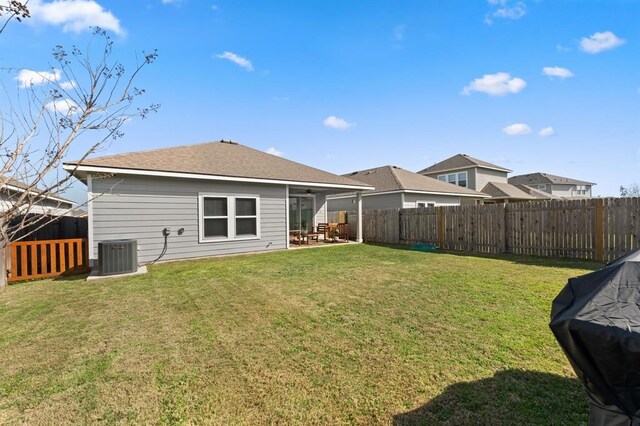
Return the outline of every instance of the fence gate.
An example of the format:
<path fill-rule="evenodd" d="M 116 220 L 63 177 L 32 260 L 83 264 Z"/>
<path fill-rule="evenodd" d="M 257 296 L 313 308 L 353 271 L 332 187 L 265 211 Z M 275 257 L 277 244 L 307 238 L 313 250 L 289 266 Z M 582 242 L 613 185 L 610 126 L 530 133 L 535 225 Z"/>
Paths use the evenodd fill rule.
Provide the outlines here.
<path fill-rule="evenodd" d="M 5 252 L 5 260 L 9 274 L 7 282 L 12 282 L 85 272 L 89 271 L 87 238 L 72 239 L 16 242 L 10 243 Z"/>

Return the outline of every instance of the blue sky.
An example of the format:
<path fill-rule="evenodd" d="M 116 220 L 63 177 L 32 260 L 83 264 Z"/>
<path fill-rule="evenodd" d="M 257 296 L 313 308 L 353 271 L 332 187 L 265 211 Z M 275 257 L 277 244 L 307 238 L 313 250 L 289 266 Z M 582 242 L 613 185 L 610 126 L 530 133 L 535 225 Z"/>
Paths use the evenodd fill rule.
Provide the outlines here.
<path fill-rule="evenodd" d="M 116 56 L 128 61 L 144 50 L 159 49 L 159 60 L 145 71 L 137 83 L 148 91 L 144 101 L 162 104 L 158 114 L 126 124 L 124 138 L 108 146 L 107 154 L 223 139 L 231 139 L 258 149 L 276 151 L 289 159 L 338 173 L 391 164 L 416 171 L 460 152 L 513 169 L 513 175 L 541 171 L 596 182 L 595 195 L 617 195 L 619 186 L 640 182 L 640 24 L 640 1 L 519 1 L 507 0 L 441 1 L 231 1 L 159 0 L 137 1 L 39 0 L 31 3 L 35 12 L 31 22 L 11 25 L 0 37 L 0 65 L 42 71 L 50 66 L 50 48 L 57 44 L 86 44 L 90 36 L 86 26 L 100 24 L 114 34 Z M 70 196 L 82 199 L 79 187 Z"/>

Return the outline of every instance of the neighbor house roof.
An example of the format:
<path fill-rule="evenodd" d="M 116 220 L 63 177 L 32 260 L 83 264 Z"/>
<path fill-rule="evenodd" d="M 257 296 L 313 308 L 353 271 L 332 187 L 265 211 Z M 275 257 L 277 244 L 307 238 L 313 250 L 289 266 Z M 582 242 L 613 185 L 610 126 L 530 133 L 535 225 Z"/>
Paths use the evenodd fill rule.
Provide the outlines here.
<path fill-rule="evenodd" d="M 127 153 L 84 160 L 80 163 L 76 161 L 65 163 L 65 169 L 80 176 L 84 173 L 99 172 L 125 173 L 174 177 L 205 178 L 242 181 L 265 181 L 275 183 L 312 183 L 350 189 L 371 189 L 370 187 L 359 182 L 270 154 L 230 141 L 219 141 L 137 152 Z"/>
<path fill-rule="evenodd" d="M 507 173 L 511 172 L 512 170 L 490 163 L 474 158 L 466 154 L 458 154 L 417 172 L 421 174 L 427 174 L 457 170 L 472 167 L 476 167 L 489 169 L 506 172 Z"/>
<path fill-rule="evenodd" d="M 595 183 L 560 176 L 539 172 L 534 173 L 515 176 L 508 178 L 508 182 L 514 184 L 534 185 L 537 184 L 557 184 L 580 185 L 595 185 Z"/>
<path fill-rule="evenodd" d="M 20 180 L 11 177 L 3 176 L 0 181 L 2 184 L 0 189 L 5 189 L 11 191 L 18 192 L 22 193 L 31 187 L 26 183 Z M 44 198 L 64 203 L 74 204 L 74 202 L 59 195 L 58 193 L 53 192 Z M 32 186 L 31 191 L 35 193 L 40 193 L 44 192 L 44 189 L 37 187 L 33 188 Z"/>
<path fill-rule="evenodd" d="M 512 185 L 525 192 L 533 196 L 537 199 L 544 200 L 559 200 L 563 198 L 534 188 L 526 185 L 520 184 L 515 184 L 517 185 Z"/>
<path fill-rule="evenodd" d="M 354 172 L 344 175 L 352 179 L 374 186 L 376 190 L 368 193 L 399 191 L 419 192 L 470 197 L 487 198 L 485 194 L 450 183 L 440 181 L 436 179 L 422 175 L 394 166 L 387 165 L 375 168 Z"/>
<path fill-rule="evenodd" d="M 528 193 L 513 185 L 507 183 L 495 182 L 490 182 L 485 185 L 482 191 L 483 192 L 491 196 L 491 199 L 502 200 L 506 199 L 509 200 L 535 200 L 537 197 Z"/>

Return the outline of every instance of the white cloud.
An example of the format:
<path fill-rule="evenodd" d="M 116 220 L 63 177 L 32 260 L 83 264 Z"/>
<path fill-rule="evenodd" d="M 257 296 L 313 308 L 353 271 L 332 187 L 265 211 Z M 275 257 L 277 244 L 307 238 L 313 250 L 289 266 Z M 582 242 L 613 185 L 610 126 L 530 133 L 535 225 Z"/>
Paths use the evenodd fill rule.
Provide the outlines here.
<path fill-rule="evenodd" d="M 613 33 L 609 31 L 597 32 L 590 36 L 582 38 L 580 42 L 580 48 L 585 52 L 592 54 L 599 53 L 599 52 L 615 48 L 625 43 L 625 40 L 619 38 Z"/>
<path fill-rule="evenodd" d="M 511 6 L 508 5 L 509 1 L 507 0 L 489 0 L 489 4 L 493 6 L 500 6 L 492 12 L 486 15 L 484 22 L 489 25 L 493 24 L 493 19 L 504 19 L 517 20 L 525 16 L 526 12 L 526 5 L 522 2 L 518 2 Z"/>
<path fill-rule="evenodd" d="M 28 5 L 32 19 L 26 22 L 41 23 L 57 26 L 62 26 L 64 32 L 70 32 L 79 33 L 90 29 L 97 26 L 120 35 L 125 34 L 118 19 L 109 11 L 103 8 L 100 4 L 93 0 L 57 0 L 50 2 L 44 2 L 41 0 L 32 0 Z"/>
<path fill-rule="evenodd" d="M 539 136 L 544 137 L 549 137 L 554 135 L 555 133 L 554 129 L 551 127 L 545 127 L 539 131 Z"/>
<path fill-rule="evenodd" d="M 78 105 L 70 99 L 60 99 L 49 102 L 45 104 L 45 108 L 50 111 L 55 113 L 56 112 L 65 115 L 70 115 L 76 113 L 78 109 Z"/>
<path fill-rule="evenodd" d="M 557 44 L 556 46 L 556 50 L 560 52 L 567 52 L 571 51 L 571 49 L 567 47 L 562 46 L 561 44 Z"/>
<path fill-rule="evenodd" d="M 493 74 L 486 74 L 481 78 L 473 80 L 470 84 L 463 88 L 461 93 L 465 95 L 469 95 L 473 92 L 479 92 L 486 93 L 491 96 L 502 96 L 511 93 L 518 93 L 526 87 L 527 83 L 522 79 L 514 77 L 513 79 L 509 73 L 501 72 Z"/>
<path fill-rule="evenodd" d="M 68 82 L 64 82 L 60 83 L 60 87 L 64 90 L 70 90 L 76 87 L 76 85 L 75 81 L 66 81 Z"/>
<path fill-rule="evenodd" d="M 543 69 L 543 73 L 548 76 L 553 77 L 557 77 L 563 79 L 571 77 L 575 76 L 574 75 L 569 69 L 561 67 L 553 66 L 555 67 L 544 67 Z"/>
<path fill-rule="evenodd" d="M 214 56 L 218 57 L 217 58 L 229 60 L 230 61 L 249 71 L 253 71 L 253 67 L 251 61 L 230 51 L 226 51 L 220 54 Z"/>
<path fill-rule="evenodd" d="M 523 135 L 531 133 L 531 128 L 527 125 L 523 123 L 514 123 L 502 129 L 503 132 L 508 135 L 511 136 Z"/>
<path fill-rule="evenodd" d="M 283 157 L 284 154 L 280 151 L 278 151 L 275 147 L 271 147 L 265 151 L 266 153 L 279 157 Z"/>
<path fill-rule="evenodd" d="M 345 119 L 334 116 L 329 116 L 323 122 L 324 126 L 335 129 L 340 129 L 342 130 L 347 129 L 353 126 L 354 124 L 347 121 Z"/>
<path fill-rule="evenodd" d="M 53 82 L 57 81 L 61 78 L 61 74 L 60 70 L 54 69 L 50 71 L 35 71 L 27 69 L 22 69 L 14 79 L 18 81 L 19 88 L 26 88 L 30 87 L 34 85 L 39 85 Z"/>

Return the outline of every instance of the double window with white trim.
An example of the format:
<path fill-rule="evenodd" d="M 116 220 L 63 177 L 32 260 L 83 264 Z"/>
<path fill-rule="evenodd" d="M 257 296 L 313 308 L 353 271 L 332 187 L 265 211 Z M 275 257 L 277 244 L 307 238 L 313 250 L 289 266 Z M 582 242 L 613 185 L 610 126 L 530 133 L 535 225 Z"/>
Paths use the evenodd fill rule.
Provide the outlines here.
<path fill-rule="evenodd" d="M 199 194 L 199 242 L 212 242 L 251 239 L 256 239 L 260 237 L 259 208 L 259 195 L 233 195 Z"/>
<path fill-rule="evenodd" d="M 463 187 L 467 187 L 467 180 L 468 176 L 467 171 L 462 172 L 446 174 L 442 175 L 438 175 L 438 180 L 445 182 L 451 183 Z"/>

